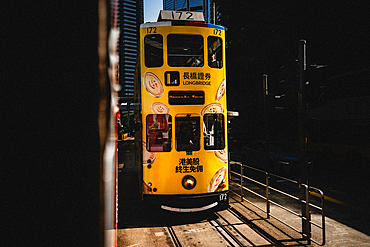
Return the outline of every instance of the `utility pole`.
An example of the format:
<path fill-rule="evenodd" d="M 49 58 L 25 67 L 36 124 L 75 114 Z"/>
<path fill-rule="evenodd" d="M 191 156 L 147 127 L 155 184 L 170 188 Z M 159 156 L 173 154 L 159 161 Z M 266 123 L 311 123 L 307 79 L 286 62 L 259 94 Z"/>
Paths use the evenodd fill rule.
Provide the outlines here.
<path fill-rule="evenodd" d="M 266 161 L 264 162 L 270 162 L 269 150 L 269 134 L 268 136 L 269 130 L 269 126 L 268 122 L 269 118 L 268 119 L 269 112 L 268 110 L 270 106 L 269 102 L 270 102 L 269 98 L 268 85 L 268 76 L 269 75 L 265 74 L 263 76 L 263 104 L 264 124 L 263 128 L 265 145 L 265 149 Z M 270 164 L 267 164 L 267 167 L 270 167 Z M 267 171 L 271 172 L 270 170 Z"/>
<path fill-rule="evenodd" d="M 311 232 L 308 191 L 308 173 L 307 150 L 307 144 L 306 121 L 306 98 L 305 91 L 306 57 L 306 40 L 300 40 L 299 43 L 298 57 L 299 67 L 299 74 L 298 107 L 298 127 L 300 150 L 300 185 L 302 182 L 306 186 L 301 186 L 302 224 L 302 231 L 307 237 L 308 244 L 310 244 Z"/>
<path fill-rule="evenodd" d="M 268 167 L 266 175 L 266 206 L 267 218 L 270 218 L 270 212 L 269 191 L 269 179 L 270 167 L 269 142 L 268 133 L 269 131 L 268 126 L 269 128 L 268 121 L 268 112 L 267 105 L 271 106 L 267 104 L 269 95 L 268 90 L 268 79 L 267 81 L 268 75 L 264 73 L 263 78 L 263 103 L 264 123 L 264 130 L 265 152 L 265 156 L 267 156 L 265 160 L 266 163 L 267 161 L 267 167 Z"/>
<path fill-rule="evenodd" d="M 130 107 L 131 101 L 128 101 L 127 104 L 127 111 L 128 119 L 127 117 L 128 131 L 128 136 L 131 136 L 131 132 L 130 119 Z"/>
<path fill-rule="evenodd" d="M 211 9 L 211 24 L 216 24 L 216 9 L 215 2 L 210 3 L 212 4 Z"/>
<path fill-rule="evenodd" d="M 268 82 L 267 80 L 268 76 L 269 75 L 265 74 L 263 76 L 263 105 L 264 123 L 264 138 L 267 146 L 267 133 L 268 129 L 267 112 L 267 104 L 268 98 L 267 100 L 268 94 Z"/>

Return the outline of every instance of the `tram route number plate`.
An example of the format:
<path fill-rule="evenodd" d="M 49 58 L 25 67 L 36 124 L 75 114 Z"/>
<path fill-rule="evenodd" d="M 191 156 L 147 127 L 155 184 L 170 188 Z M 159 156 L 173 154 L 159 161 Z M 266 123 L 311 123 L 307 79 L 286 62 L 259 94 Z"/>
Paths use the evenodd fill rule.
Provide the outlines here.
<path fill-rule="evenodd" d="M 222 193 L 224 194 L 220 194 L 219 197 L 219 201 L 226 201 L 227 199 L 227 193 Z"/>
<path fill-rule="evenodd" d="M 182 11 L 177 11 L 161 10 L 160 13 L 158 20 L 174 20 L 193 21 L 199 21 L 204 22 L 204 17 L 202 12 L 198 12 Z"/>

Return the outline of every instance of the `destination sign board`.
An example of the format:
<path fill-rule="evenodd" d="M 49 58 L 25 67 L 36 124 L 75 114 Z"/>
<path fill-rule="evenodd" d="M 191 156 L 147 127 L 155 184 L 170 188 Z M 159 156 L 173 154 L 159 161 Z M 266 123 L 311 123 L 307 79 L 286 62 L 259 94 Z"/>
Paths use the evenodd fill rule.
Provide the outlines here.
<path fill-rule="evenodd" d="M 158 19 L 158 21 L 173 20 L 192 21 L 205 22 L 204 17 L 202 12 L 181 11 L 177 11 L 161 10 Z"/>
<path fill-rule="evenodd" d="M 204 91 L 169 91 L 169 104 L 172 105 L 203 105 L 205 101 L 204 95 Z"/>

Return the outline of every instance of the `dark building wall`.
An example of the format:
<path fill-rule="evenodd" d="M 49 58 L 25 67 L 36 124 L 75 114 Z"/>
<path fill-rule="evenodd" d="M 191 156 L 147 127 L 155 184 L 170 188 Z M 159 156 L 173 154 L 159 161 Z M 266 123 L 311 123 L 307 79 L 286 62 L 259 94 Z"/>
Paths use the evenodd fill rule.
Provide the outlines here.
<path fill-rule="evenodd" d="M 84 2 L 45 1 L 41 4 L 34 2 L 15 3 L 7 8 L 12 17 L 7 20 L 5 31 L 7 38 L 3 43 L 7 50 L 3 58 L 5 62 L 2 86 L 2 118 L 6 123 L 2 127 L 2 153 L 1 157 L 2 177 L 2 224 L 6 229 L 1 243 L 5 246 L 102 246 L 102 233 L 101 214 L 102 204 L 100 190 L 100 152 L 98 118 L 100 91 L 99 87 L 98 26 L 99 20 L 109 24 L 109 15 L 104 21 L 98 17 L 99 1 Z"/>

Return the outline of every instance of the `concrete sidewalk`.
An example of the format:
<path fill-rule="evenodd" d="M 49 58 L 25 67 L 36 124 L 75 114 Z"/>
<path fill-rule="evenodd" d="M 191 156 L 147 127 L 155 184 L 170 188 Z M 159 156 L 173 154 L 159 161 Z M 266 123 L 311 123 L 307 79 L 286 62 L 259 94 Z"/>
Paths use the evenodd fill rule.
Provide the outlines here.
<path fill-rule="evenodd" d="M 230 207 L 236 207 L 239 211 L 243 211 L 244 217 L 259 229 L 265 232 L 285 245 L 295 245 L 293 239 L 299 239 L 303 236 L 272 217 L 271 216 L 268 220 L 265 212 L 246 201 L 241 202 L 240 196 L 231 196 Z M 336 246 L 345 247 L 351 246 L 355 247 L 370 246 L 370 236 L 363 232 L 367 231 L 357 229 L 346 224 L 341 218 L 326 216 L 325 219 L 325 246 L 336 247 Z M 274 205 L 271 205 L 271 213 L 278 218 L 278 219 L 300 231 L 302 222 L 300 218 L 293 215 L 285 211 Z M 322 231 L 318 228 L 312 225 L 312 238 L 321 244 L 323 240 L 322 235 Z M 321 225 L 321 215 L 316 214 L 312 214 L 312 221 L 320 225 Z M 305 246 L 319 246 L 312 241 L 310 245 L 306 245 L 308 241 L 295 241 Z M 253 202 L 259 207 L 263 209 L 265 208 L 265 202 Z M 336 214 L 330 213 L 331 216 Z"/>

